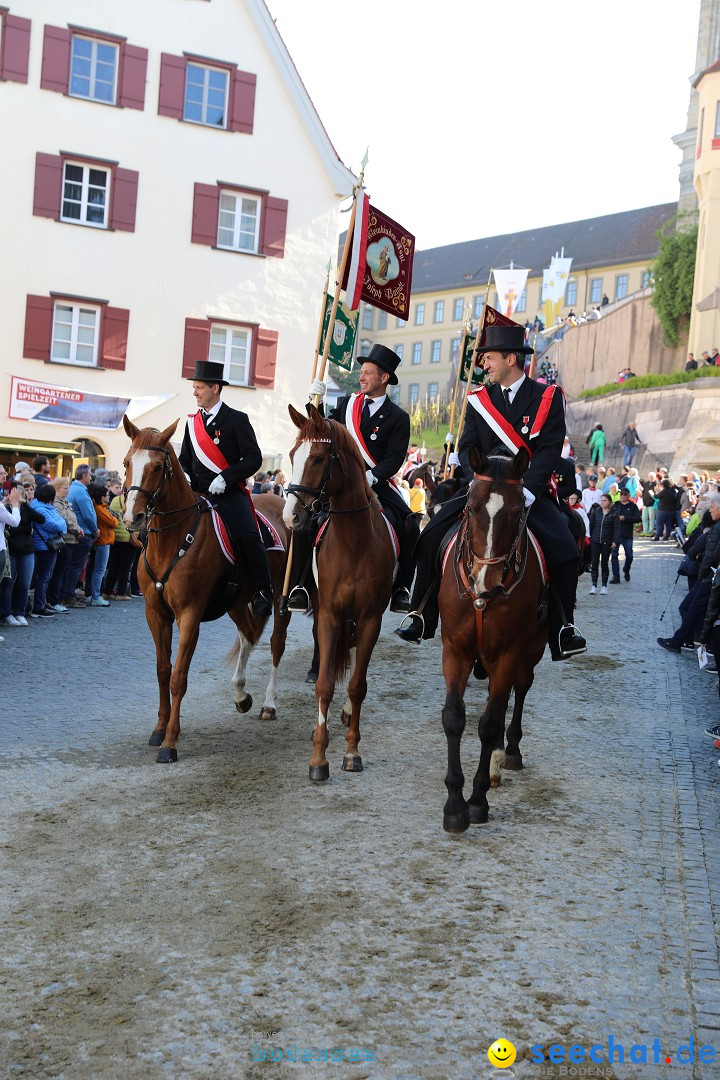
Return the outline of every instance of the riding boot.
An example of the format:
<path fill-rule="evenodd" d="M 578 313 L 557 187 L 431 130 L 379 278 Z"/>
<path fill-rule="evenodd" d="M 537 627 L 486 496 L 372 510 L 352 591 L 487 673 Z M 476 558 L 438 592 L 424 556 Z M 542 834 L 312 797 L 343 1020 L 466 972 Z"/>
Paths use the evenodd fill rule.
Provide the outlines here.
<path fill-rule="evenodd" d="M 257 615 L 263 617 L 271 614 L 273 607 L 273 588 L 265 548 L 259 535 L 250 533 L 238 538 L 238 544 L 246 567 L 252 581 L 256 586 L 256 591 L 253 596 L 252 603 L 253 612 Z"/>
<path fill-rule="evenodd" d="M 310 610 L 310 585 L 313 580 L 311 567 L 313 548 L 311 535 L 309 530 L 304 529 L 293 532 L 293 562 L 291 574 L 291 587 L 288 599 L 288 610 L 293 612 L 306 613 Z"/>
<path fill-rule="evenodd" d="M 551 595 L 548 614 L 549 641 L 552 661 L 559 661 L 587 651 L 586 641 L 573 623 L 573 614 L 575 606 L 577 585 L 578 567 L 577 560 L 573 559 L 550 569 L 551 587 Z"/>
<path fill-rule="evenodd" d="M 405 519 L 399 533 L 399 545 L 398 570 L 390 606 L 391 612 L 407 614 L 411 611 L 410 588 L 413 579 L 414 569 L 413 552 L 420 533 L 418 521 L 414 514 L 408 514 Z"/>

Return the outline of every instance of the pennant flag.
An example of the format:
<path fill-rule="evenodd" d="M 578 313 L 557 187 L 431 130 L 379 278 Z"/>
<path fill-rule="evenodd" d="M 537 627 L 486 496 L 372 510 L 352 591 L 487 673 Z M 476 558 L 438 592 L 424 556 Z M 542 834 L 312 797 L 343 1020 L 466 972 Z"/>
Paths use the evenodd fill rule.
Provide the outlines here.
<path fill-rule="evenodd" d="M 557 301 L 561 300 L 564 296 L 573 259 L 555 256 L 551 260 L 551 269 L 554 273 L 555 279 L 555 296 L 551 298 Z"/>
<path fill-rule="evenodd" d="M 357 310 L 361 300 L 403 320 L 408 320 L 411 288 L 415 237 L 396 222 L 371 206 L 365 193 L 361 191 L 358 196 L 351 252 L 342 284 L 346 294 L 346 303 L 349 310 Z"/>
<path fill-rule="evenodd" d="M 353 360 L 358 318 L 358 312 L 349 310 L 345 304 L 339 303 L 337 307 L 333 333 L 328 356 L 329 361 L 350 372 L 353 367 Z M 326 293 L 322 338 L 320 353 L 323 354 L 325 341 L 334 297 Z"/>
<path fill-rule="evenodd" d="M 479 341 L 480 346 L 485 343 L 485 328 L 490 325 L 509 326 L 519 326 L 515 322 L 490 306 L 486 304 L 482 325 L 478 331 L 480 336 Z M 467 381 L 471 365 L 476 337 L 469 333 L 464 339 L 460 377 L 462 381 Z M 477 385 L 484 381 L 485 373 L 482 367 L 474 368 L 472 382 Z"/>
<path fill-rule="evenodd" d="M 512 316 L 524 290 L 529 270 L 513 267 L 512 262 L 510 269 L 498 270 L 494 268 L 493 272 L 497 289 L 500 308 L 506 316 Z"/>

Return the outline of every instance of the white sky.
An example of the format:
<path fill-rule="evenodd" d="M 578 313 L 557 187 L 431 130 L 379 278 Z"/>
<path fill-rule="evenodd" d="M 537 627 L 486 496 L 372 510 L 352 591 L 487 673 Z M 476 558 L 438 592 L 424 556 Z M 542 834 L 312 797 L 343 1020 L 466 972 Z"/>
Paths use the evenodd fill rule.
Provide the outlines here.
<path fill-rule="evenodd" d="M 670 138 L 685 130 L 690 84 L 695 62 L 700 0 L 436 0 L 265 0 L 341 160 L 357 174 L 365 148 L 370 146 L 365 184 L 373 203 L 416 235 L 418 249 L 678 200 L 680 153 Z"/>

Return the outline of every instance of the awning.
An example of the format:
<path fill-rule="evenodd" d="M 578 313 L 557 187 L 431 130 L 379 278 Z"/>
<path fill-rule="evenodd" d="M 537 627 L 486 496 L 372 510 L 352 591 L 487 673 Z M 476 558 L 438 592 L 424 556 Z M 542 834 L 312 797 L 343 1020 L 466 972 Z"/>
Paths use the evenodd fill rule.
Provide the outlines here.
<path fill-rule="evenodd" d="M 76 443 L 62 443 L 58 441 L 15 439 L 11 437 L 0 437 L 0 453 L 4 450 L 10 450 L 25 454 L 34 454 L 79 456 L 79 451 Z"/>

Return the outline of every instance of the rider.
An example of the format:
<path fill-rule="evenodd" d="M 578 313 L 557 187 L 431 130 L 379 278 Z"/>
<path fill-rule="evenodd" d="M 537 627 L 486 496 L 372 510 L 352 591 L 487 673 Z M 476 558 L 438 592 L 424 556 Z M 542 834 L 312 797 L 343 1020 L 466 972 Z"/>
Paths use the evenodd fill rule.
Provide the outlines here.
<path fill-rule="evenodd" d="M 362 392 L 340 398 L 329 417 L 345 426 L 354 439 L 367 466 L 366 477 L 382 506 L 396 511 L 400 525 L 398 538 L 400 547 L 396 585 L 390 604 L 390 611 L 406 613 L 410 610 L 410 587 L 414 570 L 412 552 L 419 533 L 419 526 L 408 505 L 391 480 L 402 467 L 407 452 L 410 432 L 410 420 L 407 413 L 387 397 L 387 385 L 397 385 L 396 369 L 400 363 L 400 357 L 390 349 L 376 343 L 366 358 L 362 358 L 359 380 Z M 309 606 L 308 592 L 297 583 L 290 594 L 288 605 L 291 611 L 307 611 Z M 296 560 L 294 568 L 297 576 L 306 577 L 307 555 L 295 548 Z M 327 385 L 317 378 L 309 388 L 309 395 L 323 397 Z"/>
<path fill-rule="evenodd" d="M 197 413 L 189 414 L 179 460 L 193 490 L 212 496 L 223 512 L 223 516 L 252 579 L 258 586 L 252 601 L 253 612 L 259 616 L 270 615 L 273 605 L 273 593 L 266 553 L 259 533 L 245 480 L 256 472 L 262 461 L 262 455 L 247 414 L 233 409 L 221 401 L 221 390 L 226 384 L 222 363 L 197 360 L 192 379 L 194 396 L 199 407 Z"/>
<path fill-rule="evenodd" d="M 403 467 L 402 479 L 407 479 L 412 471 L 422 465 L 422 454 L 417 443 L 412 443 L 406 457 L 405 465 Z"/>
<path fill-rule="evenodd" d="M 457 450 L 466 476 L 473 475 L 468 456 L 471 447 L 476 446 L 486 456 L 499 455 L 512 456 L 524 445 L 531 453 L 531 462 L 524 478 L 526 505 L 530 507 L 527 524 L 539 541 L 549 570 L 552 595 L 548 610 L 550 648 L 552 660 L 562 660 L 586 650 L 586 642 L 572 623 L 577 584 L 578 552 L 569 528 L 551 488 L 565 433 L 564 397 L 560 388 L 543 386 L 524 374 L 524 357 L 534 351 L 524 343 L 524 327 L 489 325 L 478 351 L 484 356 L 483 365 L 490 385 L 470 394 L 465 426 Z M 466 489 L 435 516 L 423 533 L 417 551 L 418 570 L 413 593 L 413 608 L 408 625 L 395 631 L 405 640 L 416 641 L 433 637 L 437 624 L 437 587 L 420 616 L 417 609 L 433 583 L 437 550 L 448 527 L 462 515 L 467 493 Z"/>

